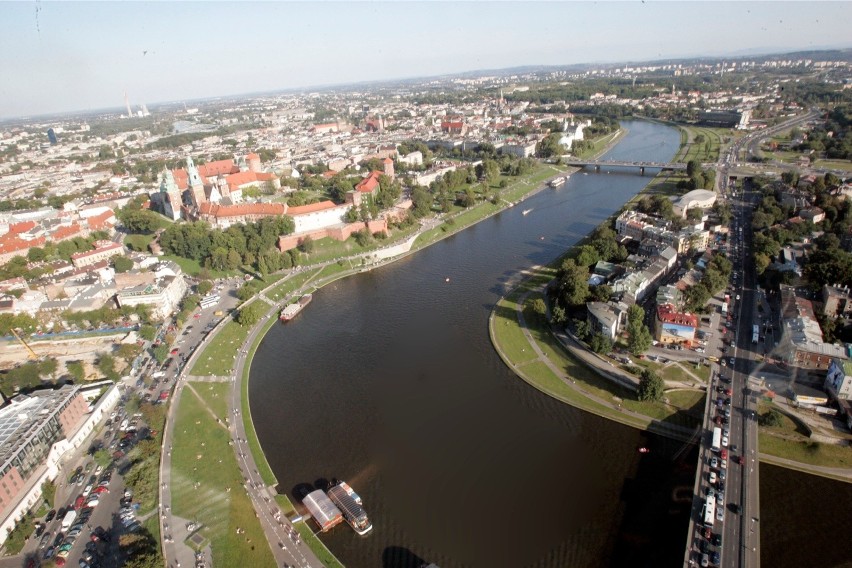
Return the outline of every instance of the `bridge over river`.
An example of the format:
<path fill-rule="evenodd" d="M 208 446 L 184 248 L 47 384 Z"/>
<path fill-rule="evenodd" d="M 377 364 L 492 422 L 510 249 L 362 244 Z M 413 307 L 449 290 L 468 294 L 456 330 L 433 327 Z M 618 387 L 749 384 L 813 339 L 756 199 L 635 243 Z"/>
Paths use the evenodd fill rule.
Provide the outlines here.
<path fill-rule="evenodd" d="M 644 174 L 645 169 L 656 169 L 662 171 L 685 171 L 688 166 L 684 163 L 641 161 L 596 160 L 563 159 L 563 163 L 571 166 L 580 167 L 594 167 L 596 171 L 600 171 L 601 168 L 612 167 L 639 168 L 640 172 Z M 714 163 L 711 167 L 715 167 Z"/>

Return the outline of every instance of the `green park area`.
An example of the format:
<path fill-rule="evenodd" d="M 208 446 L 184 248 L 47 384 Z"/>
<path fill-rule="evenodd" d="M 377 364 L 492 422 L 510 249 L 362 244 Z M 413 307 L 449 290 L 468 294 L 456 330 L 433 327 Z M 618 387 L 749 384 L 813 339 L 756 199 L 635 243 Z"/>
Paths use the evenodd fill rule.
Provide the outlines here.
<path fill-rule="evenodd" d="M 228 383 L 189 382 L 183 390 L 175 417 L 175 435 L 172 450 L 171 488 L 173 514 L 201 525 L 200 534 L 211 544 L 214 566 L 240 566 L 275 567 L 275 562 L 251 501 L 243 485 L 243 479 L 233 449 L 229 444 L 229 433 L 224 422 L 227 412 Z"/>
<path fill-rule="evenodd" d="M 233 373 L 237 352 L 247 337 L 250 330 L 248 326 L 242 326 L 233 319 L 220 328 L 210 343 L 200 355 L 190 371 L 190 375 L 201 376 L 227 376 Z"/>
<path fill-rule="evenodd" d="M 759 446 L 761 454 L 765 454 L 816 466 L 832 468 L 852 468 L 852 456 L 847 445 L 830 444 L 815 442 L 809 438 L 810 431 L 804 423 L 779 410 L 773 403 L 763 401 L 758 404 L 758 418 L 760 426 L 759 437 Z"/>
<path fill-rule="evenodd" d="M 455 206 L 443 217 L 443 222 L 435 227 L 425 231 L 419 235 L 412 248 L 414 250 L 427 246 L 445 237 L 455 233 L 505 209 L 508 203 L 514 204 L 533 192 L 542 188 L 545 181 L 555 176 L 568 172 L 568 167 L 560 165 L 536 163 L 532 171 L 524 175 L 516 177 L 501 175 L 497 181 L 489 188 L 496 191 L 499 200 L 495 203 L 488 200 L 482 200 L 472 207 L 462 208 Z M 499 188 L 501 181 L 508 182 L 505 187 Z"/>
<path fill-rule="evenodd" d="M 640 402 L 635 392 L 601 375 L 571 355 L 552 333 L 549 326 L 531 306 L 543 284 L 554 274 L 550 268 L 538 272 L 501 300 L 494 309 L 490 325 L 491 336 L 497 350 L 512 369 L 527 382 L 542 391 L 573 406 L 644 430 L 655 421 L 691 428 L 698 424 L 703 408 L 703 392 L 686 390 L 669 391 L 661 402 Z M 518 301 L 525 295 L 524 318 L 535 346 L 542 352 L 549 363 L 539 359 L 534 347 L 523 332 L 517 317 Z M 621 408 L 643 415 L 644 419 L 623 412 Z"/>

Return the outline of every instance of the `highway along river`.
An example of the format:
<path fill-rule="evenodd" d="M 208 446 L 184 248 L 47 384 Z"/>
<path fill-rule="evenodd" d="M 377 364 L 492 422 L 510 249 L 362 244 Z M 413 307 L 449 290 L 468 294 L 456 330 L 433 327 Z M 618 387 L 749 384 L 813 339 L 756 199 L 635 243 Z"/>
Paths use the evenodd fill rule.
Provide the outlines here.
<path fill-rule="evenodd" d="M 507 281 L 521 270 L 552 260 L 643 188 L 649 179 L 634 172 L 574 174 L 560 189 L 546 189 L 527 201 L 397 263 L 343 280 L 320 290 L 298 319 L 270 329 L 252 363 L 250 385 L 251 410 L 262 446 L 280 483 L 279 490 L 297 501 L 303 488 L 334 477 L 347 480 L 362 497 L 375 529 L 363 538 L 342 524 L 320 538 L 347 567 L 418 567 L 421 561 L 433 561 L 443 568 L 462 566 L 516 567 L 671 566 L 681 564 L 690 503 L 678 500 L 680 487 L 693 488 L 696 455 L 692 449 L 591 415 L 548 398 L 515 377 L 493 351 L 486 322 Z M 676 153 L 680 138 L 676 129 L 645 122 L 626 122 L 629 133 L 606 157 L 613 159 L 667 161 Z M 638 454 L 637 447 L 651 445 L 651 454 Z"/>

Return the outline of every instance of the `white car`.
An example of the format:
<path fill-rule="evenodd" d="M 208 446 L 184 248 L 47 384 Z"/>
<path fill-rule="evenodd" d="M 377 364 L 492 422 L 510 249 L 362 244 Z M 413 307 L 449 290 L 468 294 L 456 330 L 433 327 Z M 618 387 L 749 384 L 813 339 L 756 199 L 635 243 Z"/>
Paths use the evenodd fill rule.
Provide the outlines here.
<path fill-rule="evenodd" d="M 712 457 L 710 461 L 710 467 L 714 469 L 718 469 L 719 465 L 719 461 L 717 457 Z"/>
<path fill-rule="evenodd" d="M 721 439 L 721 443 L 723 447 L 728 447 L 729 443 L 729 441 L 728 437 L 724 436 Z"/>
<path fill-rule="evenodd" d="M 716 510 L 716 517 L 717 521 L 722 522 L 724 521 L 724 507 L 717 507 Z"/>
<path fill-rule="evenodd" d="M 717 480 L 717 477 L 716 472 L 712 471 L 709 474 L 709 483 L 714 484 L 716 484 Z"/>

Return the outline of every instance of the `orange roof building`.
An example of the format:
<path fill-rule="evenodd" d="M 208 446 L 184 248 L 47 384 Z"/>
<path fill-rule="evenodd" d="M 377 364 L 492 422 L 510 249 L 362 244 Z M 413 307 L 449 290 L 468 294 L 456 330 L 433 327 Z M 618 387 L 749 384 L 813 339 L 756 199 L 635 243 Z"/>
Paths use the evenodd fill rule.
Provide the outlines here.
<path fill-rule="evenodd" d="M 681 344 L 691 344 L 694 340 L 695 332 L 698 326 L 698 317 L 694 314 L 677 312 L 672 304 L 662 304 L 657 307 L 655 322 L 655 339 L 661 343 L 666 344 L 676 343 Z"/>
<path fill-rule="evenodd" d="M 355 190 L 363 194 L 369 194 L 372 196 L 376 195 L 380 186 L 379 181 L 379 177 L 384 173 L 375 169 L 365 178 L 355 186 Z"/>

